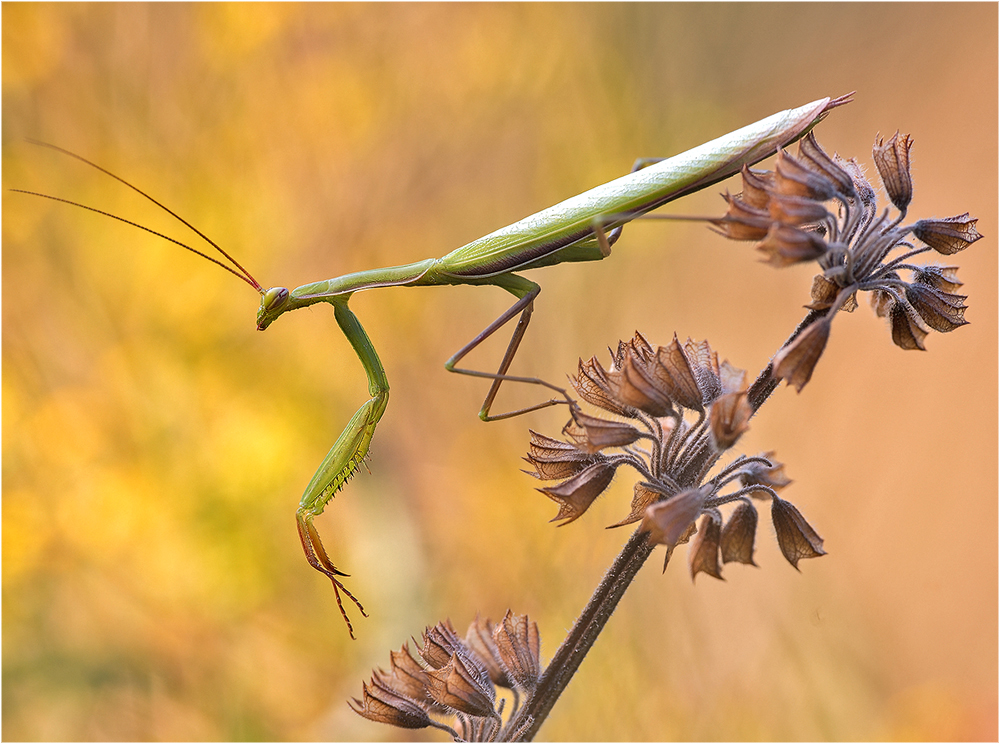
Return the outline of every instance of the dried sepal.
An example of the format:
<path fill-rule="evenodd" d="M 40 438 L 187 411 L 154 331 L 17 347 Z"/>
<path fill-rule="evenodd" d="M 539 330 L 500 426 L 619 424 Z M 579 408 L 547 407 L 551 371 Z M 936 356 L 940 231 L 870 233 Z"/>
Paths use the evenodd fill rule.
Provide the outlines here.
<path fill-rule="evenodd" d="M 757 566 L 753 560 L 754 545 L 758 520 L 758 515 L 756 509 L 750 501 L 741 501 L 731 515 L 721 530 L 720 547 L 721 556 L 724 563 L 735 562 Z"/>
<path fill-rule="evenodd" d="M 798 560 L 826 555 L 823 549 L 823 540 L 808 523 L 796 507 L 787 501 L 774 497 L 772 501 L 771 514 L 779 546 L 786 559 L 798 570 Z"/>
<path fill-rule="evenodd" d="M 608 373 L 596 358 L 592 357 L 587 363 L 580 359 L 578 366 L 578 373 L 576 377 L 570 377 L 571 384 L 583 400 L 604 410 L 626 417 L 635 417 L 634 410 L 618 402 L 608 378 Z"/>
<path fill-rule="evenodd" d="M 777 177 L 773 188 L 776 192 L 786 196 L 796 196 L 822 202 L 833 198 L 836 194 L 837 186 L 830 178 L 807 165 L 785 151 L 779 147 L 774 171 Z"/>
<path fill-rule="evenodd" d="M 712 349 L 707 340 L 696 342 L 688 338 L 683 347 L 691 369 L 702 397 L 702 403 L 706 405 L 710 403 L 723 393 L 718 356 Z"/>
<path fill-rule="evenodd" d="M 655 417 L 665 416 L 673 412 L 673 401 L 656 379 L 650 375 L 648 357 L 631 346 L 625 356 L 624 363 L 618 377 L 617 397 L 619 401 Z"/>
<path fill-rule="evenodd" d="M 423 701 L 426 697 L 426 670 L 412 657 L 407 643 L 404 643 L 399 651 L 390 651 L 390 670 L 379 675 L 382 681 L 389 685 L 395 691 L 415 701 Z"/>
<path fill-rule="evenodd" d="M 855 196 L 855 180 L 849 172 L 842 167 L 843 161 L 839 159 L 835 160 L 824 151 L 816 140 L 814 133 L 810 133 L 800 141 L 798 151 L 798 159 L 804 166 L 813 170 L 833 182 L 838 193 L 847 198 Z"/>
<path fill-rule="evenodd" d="M 914 283 L 906 287 L 906 298 L 927 325 L 932 329 L 943 333 L 952 331 L 959 327 L 969 323 L 964 318 L 966 296 L 945 292 L 926 285 Z"/>
<path fill-rule="evenodd" d="M 540 639 L 537 624 L 530 621 L 526 615 L 515 615 L 509 609 L 502 621 L 494 630 L 494 640 L 502 660 L 515 684 L 522 690 L 529 693 L 533 692 L 541 675 L 540 652 Z"/>
<path fill-rule="evenodd" d="M 775 179 L 775 172 L 755 170 L 744 164 L 741 172 L 743 188 L 737 198 L 742 202 L 755 209 L 762 210 L 761 214 L 766 213 L 767 206 L 770 199 L 769 191 L 774 187 Z"/>
<path fill-rule="evenodd" d="M 830 322 L 827 316 L 808 326 L 802 333 L 778 352 L 773 361 L 773 373 L 776 378 L 785 380 L 800 392 L 808 382 L 825 348 L 830 332 Z"/>
<path fill-rule="evenodd" d="M 436 725 L 425 709 L 416 702 L 396 692 L 381 680 L 373 677 L 369 683 L 363 683 L 363 692 L 362 699 L 353 698 L 349 705 L 354 712 L 369 720 L 408 729 L 418 729 Z"/>
<path fill-rule="evenodd" d="M 514 682 L 503 663 L 499 650 L 494 640 L 495 625 L 489 618 L 483 618 L 477 613 L 475 620 L 470 625 L 466 634 L 465 643 L 477 656 L 483 663 L 493 683 L 498 686 L 508 689 L 512 689 Z"/>
<path fill-rule="evenodd" d="M 675 545 L 666 545 L 662 571 L 665 572 L 673 553 L 677 546 L 688 543 L 697 532 L 697 522 L 692 522 L 682 534 Z"/>
<path fill-rule="evenodd" d="M 739 481 L 745 486 L 759 485 L 768 487 L 776 491 L 785 488 L 793 482 L 784 472 L 784 464 L 774 460 L 774 451 L 764 453 L 763 457 L 767 459 L 770 464 L 757 461 L 747 464 L 741 471 Z"/>
<path fill-rule="evenodd" d="M 524 459 L 535 468 L 535 472 L 523 471 L 542 480 L 554 480 L 572 477 L 594 463 L 597 458 L 582 451 L 572 444 L 551 438 L 530 430 L 529 454 Z"/>
<path fill-rule="evenodd" d="M 830 308 L 836 300 L 841 288 L 837 283 L 829 279 L 821 273 L 814 276 L 810 294 L 813 301 L 805 307 L 814 310 L 824 310 Z"/>
<path fill-rule="evenodd" d="M 878 171 L 890 200 L 899 211 L 905 212 L 912 198 L 913 190 L 910 168 L 910 157 L 909 152 L 913 142 L 909 134 L 900 136 L 898 130 L 887 142 L 883 142 L 882 137 L 877 134 L 872 153 Z"/>
<path fill-rule="evenodd" d="M 924 284 L 940 291 L 955 293 L 963 284 L 957 277 L 958 267 L 954 266 L 945 267 L 934 265 L 924 265 L 914 273 L 914 282 L 918 284 Z"/>
<path fill-rule="evenodd" d="M 820 223 L 831 216 L 823 204 L 804 197 L 788 195 L 776 196 L 771 199 L 768 209 L 770 217 L 775 221 L 792 226 L 800 226 Z"/>
<path fill-rule="evenodd" d="M 748 400 L 746 390 L 722 394 L 711 405 L 709 419 L 712 441 L 717 451 L 723 451 L 732 447 L 749 428 L 749 421 L 753 413 L 753 409 Z"/>
<path fill-rule="evenodd" d="M 634 523 L 642 519 L 644 515 L 646 508 L 663 498 L 666 495 L 661 491 L 656 489 L 650 484 L 642 482 L 636 482 L 633 489 L 634 490 L 630 513 L 626 518 L 619 522 L 608 527 L 611 528 L 619 527 Z"/>
<path fill-rule="evenodd" d="M 668 390 L 671 398 L 680 406 L 689 410 L 698 411 L 703 411 L 703 398 L 691 360 L 679 342 L 675 333 L 672 343 L 665 347 L 661 346 L 657 349 L 656 362 L 656 371 L 661 382 Z"/>
<path fill-rule="evenodd" d="M 976 229 L 978 218 L 971 218 L 968 212 L 964 214 L 948 218 L 919 220 L 914 224 L 912 231 L 915 236 L 940 254 L 949 255 L 962 251 L 974 242 L 983 237 Z"/>
<path fill-rule="evenodd" d="M 640 528 L 649 533 L 648 540 L 651 545 L 663 544 L 671 548 L 676 546 L 702 512 L 706 498 L 710 491 L 708 486 L 684 490 L 666 500 L 652 504 L 645 511 Z"/>
<path fill-rule="evenodd" d="M 852 178 L 856 197 L 864 210 L 874 210 L 877 200 L 875 192 L 871 185 L 865 176 L 864 171 L 854 158 L 849 159 L 845 159 L 835 155 L 834 160 L 842 169 L 847 174 Z"/>
<path fill-rule="evenodd" d="M 458 715 L 456 719 L 456 734 L 455 741 L 468 742 L 491 742 L 495 741 L 503 722 L 498 718 L 485 718 L 472 716 Z"/>
<path fill-rule="evenodd" d="M 720 562 L 721 516 L 717 509 L 712 509 L 707 511 L 701 521 L 698 531 L 694 537 L 689 553 L 689 559 L 692 581 L 699 572 L 704 572 L 718 579 L 722 579 Z"/>
<path fill-rule="evenodd" d="M 745 241 L 750 240 L 760 240 L 766 235 L 771 223 L 771 218 L 765 209 L 755 207 L 726 192 L 723 196 L 729 204 L 726 214 L 721 218 L 709 222 L 720 234 L 729 239 Z"/>
<path fill-rule="evenodd" d="M 464 649 L 463 643 L 452 626 L 448 619 L 431 627 L 427 627 L 422 636 L 423 644 L 419 651 L 421 657 L 431 669 L 439 669 L 445 666 L 456 652 Z"/>
<path fill-rule="evenodd" d="M 440 704 L 472 716 L 489 717 L 496 717 L 495 705 L 496 695 L 495 689 L 484 666 L 467 651 L 463 653 L 456 651 L 444 666 L 427 672 L 428 683 L 427 690 L 431 699 Z"/>
<path fill-rule="evenodd" d="M 757 245 L 756 249 L 765 255 L 767 264 L 780 268 L 803 262 L 814 261 L 826 253 L 829 246 L 815 230 L 805 230 L 786 224 L 774 222 L 762 242 Z"/>
<path fill-rule="evenodd" d="M 896 345 L 905 350 L 926 350 L 923 341 L 929 333 L 924 327 L 919 315 L 905 302 L 894 302 L 889 311 L 889 316 L 892 340 Z"/>
<path fill-rule="evenodd" d="M 599 461 L 592 464 L 571 478 L 555 486 L 537 489 L 559 504 L 559 513 L 550 521 L 562 521 L 562 525 L 568 524 L 581 516 L 593 502 L 611 483 L 614 475 L 615 466 L 604 461 Z"/>
<path fill-rule="evenodd" d="M 594 454 L 607 447 L 625 447 L 637 441 L 643 433 L 634 426 L 625 422 L 613 421 L 585 414 L 578 406 L 572 405 L 570 409 L 575 427 L 567 426 L 564 431 L 576 444 L 580 449 L 589 454 Z"/>

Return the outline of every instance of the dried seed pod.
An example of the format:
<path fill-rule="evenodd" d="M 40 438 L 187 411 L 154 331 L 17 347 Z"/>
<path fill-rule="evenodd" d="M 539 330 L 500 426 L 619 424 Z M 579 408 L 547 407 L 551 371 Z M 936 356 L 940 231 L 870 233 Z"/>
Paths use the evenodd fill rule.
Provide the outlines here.
<path fill-rule="evenodd" d="M 650 484 L 642 482 L 638 482 L 634 484 L 632 501 L 630 514 L 623 520 L 615 524 L 609 526 L 609 528 L 624 526 L 638 521 L 643 518 L 646 508 L 655 503 L 666 496 L 662 491 L 656 489 Z"/>
<path fill-rule="evenodd" d="M 350 707 L 361 716 L 373 721 L 408 729 L 417 729 L 435 725 L 426 710 L 415 702 L 397 693 L 381 681 L 373 677 L 370 684 L 363 683 L 363 695 L 361 701 L 353 697 Z"/>
<path fill-rule="evenodd" d="M 617 399 L 625 405 L 635 408 L 655 417 L 666 416 L 673 411 L 673 402 L 666 391 L 648 372 L 646 360 L 631 348 L 626 355 L 618 380 Z"/>
<path fill-rule="evenodd" d="M 768 209 L 772 220 L 788 225 L 798 226 L 821 223 L 831 216 L 824 204 L 804 197 L 789 195 L 775 195 L 770 201 Z"/>
<path fill-rule="evenodd" d="M 588 362 L 579 361 L 578 370 L 578 375 L 570 378 L 570 382 L 581 398 L 590 404 L 624 417 L 635 418 L 634 410 L 618 402 L 608 379 L 608 373 L 596 358 L 592 357 Z"/>
<path fill-rule="evenodd" d="M 817 310 L 823 310 L 831 307 L 839 294 L 841 287 L 835 282 L 826 277 L 822 274 L 816 274 L 813 279 L 813 283 L 811 289 L 811 297 L 813 302 L 806 306 L 810 309 Z"/>
<path fill-rule="evenodd" d="M 428 681 L 427 690 L 432 699 L 440 704 L 472 716 L 489 717 L 496 717 L 495 705 L 496 695 L 495 689 L 484 666 L 472 657 L 471 652 L 464 653 L 453 653 L 448 662 L 442 667 L 427 672 Z"/>
<path fill-rule="evenodd" d="M 923 342 L 929 332 L 923 327 L 923 323 L 916 311 L 906 303 L 896 301 L 889 310 L 892 340 L 896 345 L 905 350 L 926 350 Z"/>
<path fill-rule="evenodd" d="M 910 171 L 910 159 L 909 152 L 913 141 L 909 134 L 900 136 L 898 131 L 884 144 L 880 135 L 876 135 L 876 140 L 872 152 L 875 163 L 890 200 L 897 209 L 905 213 L 912 198 L 913 189 Z"/>
<path fill-rule="evenodd" d="M 426 694 L 427 674 L 423 667 L 414 659 L 409 650 L 408 644 L 404 643 L 399 651 L 390 651 L 390 671 L 380 679 L 396 691 L 415 701 L 424 701 Z"/>
<path fill-rule="evenodd" d="M 528 456 L 523 459 L 534 467 L 536 472 L 523 471 L 542 480 L 554 480 L 572 477 L 599 459 L 597 456 L 588 454 L 572 444 L 551 438 L 533 431 L 529 430 L 531 437 Z"/>
<path fill-rule="evenodd" d="M 796 507 L 789 503 L 774 496 L 772 500 L 771 515 L 780 549 L 787 560 L 798 570 L 799 559 L 817 557 L 826 554 L 823 548 L 823 540 L 807 522 Z"/>
<path fill-rule="evenodd" d="M 920 220 L 914 224 L 912 231 L 915 236 L 939 253 L 945 255 L 949 255 L 962 251 L 974 242 L 983 237 L 976 229 L 978 218 L 971 218 L 968 213 L 948 218 Z"/>
<path fill-rule="evenodd" d="M 769 451 L 763 455 L 771 464 L 767 464 L 755 461 L 748 464 L 742 470 L 740 474 L 740 482 L 745 486 L 757 485 L 765 486 L 777 491 L 789 486 L 793 481 L 786 476 L 784 472 L 785 465 L 774 460 L 774 451 Z"/>
<path fill-rule="evenodd" d="M 769 191 L 774 188 L 775 180 L 775 172 L 755 170 L 744 165 L 741 171 L 743 189 L 737 198 L 745 204 L 754 209 L 761 210 L 761 214 L 765 214 L 770 197 Z"/>
<path fill-rule="evenodd" d="M 529 621 L 527 615 L 515 615 L 508 609 L 503 621 L 494 628 L 494 639 L 501 658 L 515 683 L 520 689 L 530 694 L 534 690 L 541 675 L 540 652 L 540 639 L 537 624 Z"/>
<path fill-rule="evenodd" d="M 758 521 L 758 515 L 756 509 L 750 501 L 741 501 L 731 515 L 721 531 L 720 546 L 721 556 L 724 563 L 735 562 L 756 566 L 753 560 L 754 545 Z"/>
<path fill-rule="evenodd" d="M 817 260 L 829 250 L 829 244 L 814 230 L 805 230 L 786 224 L 774 222 L 762 242 L 755 248 L 765 254 L 767 263 L 780 268 L 798 263 Z"/>
<path fill-rule="evenodd" d="M 562 521 L 562 525 L 568 524 L 581 516 L 593 502 L 610 484 L 614 476 L 615 466 L 603 461 L 597 461 L 573 477 L 555 486 L 537 489 L 559 504 L 559 512 L 551 521 Z"/>
<path fill-rule="evenodd" d="M 607 447 L 622 447 L 632 444 L 640 438 L 642 432 L 634 426 L 625 422 L 611 421 L 586 414 L 575 405 L 570 407 L 573 422 L 577 425 L 573 428 L 566 427 L 563 432 L 571 437 L 582 451 L 593 454 Z"/>
<path fill-rule="evenodd" d="M 465 647 L 449 621 L 447 620 L 432 627 L 426 627 L 422 636 L 423 644 L 419 652 L 422 659 L 433 669 L 439 669 L 445 666 L 456 652 Z"/>
<path fill-rule="evenodd" d="M 647 508 L 642 520 L 641 529 L 649 533 L 648 541 L 653 545 L 662 544 L 672 548 L 676 546 L 702 511 L 706 499 L 711 490 L 709 487 L 704 486 L 685 490 L 666 500 L 655 503 Z"/>
<path fill-rule="evenodd" d="M 772 362 L 774 376 L 785 380 L 800 392 L 810 379 L 813 371 L 821 356 L 828 340 L 830 331 L 830 322 L 828 317 L 823 317 L 809 326 L 796 338 L 780 350 Z"/>
<path fill-rule="evenodd" d="M 484 619 L 477 613 L 475 620 L 470 625 L 466 633 L 465 643 L 483 663 L 493 683 L 497 686 L 512 690 L 514 682 L 503 663 L 501 659 L 500 653 L 494 640 L 495 624 L 488 618 Z"/>
<path fill-rule="evenodd" d="M 777 160 L 774 171 L 777 176 L 773 187 L 776 192 L 786 196 L 803 197 L 807 199 L 822 202 L 833 198 L 837 192 L 837 184 L 824 174 L 817 171 L 789 154 L 779 147 Z"/>
<path fill-rule="evenodd" d="M 945 292 L 923 284 L 911 284 L 906 287 L 906 298 L 924 321 L 931 329 L 941 332 L 949 332 L 968 323 L 964 318 L 966 296 Z"/>
<path fill-rule="evenodd" d="M 720 396 L 711 404 L 709 419 L 712 439 L 717 451 L 723 451 L 732 447 L 749 428 L 749 421 L 754 412 L 747 398 L 747 392 L 743 391 L 727 393 Z"/>
<path fill-rule="evenodd" d="M 954 293 L 964 284 L 957 279 L 958 267 L 954 266 L 945 267 L 934 265 L 921 266 L 914 274 L 914 282 L 918 284 L 925 284 L 941 291 Z"/>
<path fill-rule="evenodd" d="M 716 220 L 711 220 L 710 224 L 721 234 L 731 240 L 760 240 L 766 235 L 772 221 L 767 211 L 751 205 L 732 195 L 727 191 L 723 196 L 729 204 L 727 211 L 723 218 Z"/>
<path fill-rule="evenodd" d="M 842 161 L 838 162 L 825 153 L 816 140 L 814 132 L 811 132 L 799 142 L 798 157 L 800 162 L 807 167 L 822 175 L 834 183 L 837 191 L 844 197 L 851 198 L 856 196 L 855 187 L 855 180 L 849 172 L 842 167 Z"/>
<path fill-rule="evenodd" d="M 699 572 L 704 572 L 718 579 L 722 580 L 720 559 L 721 515 L 716 508 L 707 511 L 702 519 L 700 526 L 693 540 L 689 553 L 690 570 L 693 581 Z"/>

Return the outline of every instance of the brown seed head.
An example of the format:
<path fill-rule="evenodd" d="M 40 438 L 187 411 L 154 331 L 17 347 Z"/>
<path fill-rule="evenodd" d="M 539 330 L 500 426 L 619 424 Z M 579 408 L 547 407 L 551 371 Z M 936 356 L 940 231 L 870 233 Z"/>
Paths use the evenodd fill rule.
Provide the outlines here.
<path fill-rule="evenodd" d="M 976 229 L 978 218 L 971 218 L 968 212 L 964 214 L 948 218 L 919 220 L 914 226 L 912 231 L 915 236 L 939 253 L 945 255 L 950 255 L 960 252 L 976 241 L 983 237 Z"/>
<path fill-rule="evenodd" d="M 821 556 L 826 554 L 823 548 L 823 541 L 794 505 L 773 496 L 771 513 L 780 549 L 787 560 L 797 569 L 799 560 Z"/>
<path fill-rule="evenodd" d="M 530 694 L 534 690 L 541 675 L 540 652 L 540 639 L 537 624 L 529 621 L 527 615 L 515 615 L 509 609 L 503 620 L 494 630 L 494 640 L 500 656 L 511 677 L 520 689 Z"/>
<path fill-rule="evenodd" d="M 723 562 L 735 562 L 757 566 L 753 560 L 754 545 L 758 520 L 757 510 L 750 501 L 741 501 L 731 515 L 722 529 L 720 541 L 720 549 Z"/>
<path fill-rule="evenodd" d="M 910 168 L 910 157 L 909 152 L 913 142 L 909 134 L 900 136 L 898 131 L 884 144 L 881 136 L 877 134 L 873 152 L 873 158 L 890 200 L 897 209 L 905 213 L 912 198 L 913 190 Z"/>

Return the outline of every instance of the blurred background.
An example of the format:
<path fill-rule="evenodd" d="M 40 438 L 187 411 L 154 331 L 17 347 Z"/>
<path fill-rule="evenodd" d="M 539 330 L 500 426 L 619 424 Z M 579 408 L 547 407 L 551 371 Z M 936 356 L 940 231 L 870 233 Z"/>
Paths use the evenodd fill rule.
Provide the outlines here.
<path fill-rule="evenodd" d="M 655 553 L 541 732 L 545 740 L 997 739 L 997 31 L 996 4 L 559 5 L 3 4 L 3 737 L 9 740 L 441 740 L 366 722 L 346 707 L 376 665 L 424 626 L 449 617 L 462 632 L 478 611 L 497 620 L 508 607 L 537 619 L 547 660 L 629 534 L 604 528 L 628 514 L 632 480 L 625 476 L 579 521 L 560 529 L 549 523 L 557 509 L 520 470 L 530 427 L 556 436 L 567 415 L 562 408 L 485 426 L 476 416 L 487 385 L 445 373 L 442 363 L 511 303 L 504 291 L 475 287 L 365 292 L 351 302 L 382 356 L 393 390 L 368 466 L 317 520 L 328 547 L 372 617 L 354 618 L 359 640 L 349 641 L 328 581 L 305 564 L 292 520 L 301 490 L 366 393 L 365 376 L 325 305 L 287 316 L 262 335 L 254 327 L 258 296 L 229 275 L 162 240 L 81 210 L 6 191 L 14 186 L 81 201 L 197 244 L 197 238 L 125 187 L 74 160 L 24 142 L 33 137 L 80 152 L 147 190 L 227 248 L 266 286 L 294 286 L 355 271 L 435 256 L 627 171 L 637 156 L 669 156 L 786 108 L 856 90 L 855 102 L 833 113 L 816 131 L 822 144 L 869 167 L 875 134 L 912 133 L 916 217 L 974 213 L 986 238 L 958 257 L 972 325 L 927 339 L 928 353 L 902 352 L 867 306 L 839 318 L 814 380 L 800 395 L 783 387 L 754 420 L 745 451 L 775 450 L 795 484 L 784 492 L 825 538 L 828 556 L 790 568 L 762 518 L 755 568 L 727 565 L 724 582 L 689 575 L 682 549 L 663 576 Z M 543 289 L 515 370 L 557 381 L 638 328 L 653 342 L 706 337 L 723 357 L 756 375 L 806 311 L 812 268 L 770 269 L 747 246 L 725 241 L 698 225 L 649 222 L 629 226 L 610 260 L 535 271 Z M 722 214 L 721 185 L 669 207 L 678 214 Z M 480 369 L 496 364 L 506 340 L 498 338 L 474 356 Z M 509 389 L 500 405 L 537 402 L 539 391 Z"/>

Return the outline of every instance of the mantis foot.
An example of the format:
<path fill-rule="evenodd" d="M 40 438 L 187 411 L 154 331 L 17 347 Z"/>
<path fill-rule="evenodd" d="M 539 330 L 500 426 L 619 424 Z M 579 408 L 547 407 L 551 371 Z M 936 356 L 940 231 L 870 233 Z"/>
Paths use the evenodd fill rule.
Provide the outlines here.
<path fill-rule="evenodd" d="M 348 577 L 349 575 L 337 569 L 328 556 L 310 515 L 304 515 L 300 512 L 297 517 L 299 536 L 308 561 L 311 566 L 328 577 L 333 584 L 338 607 L 345 622 L 352 640 L 356 638 L 352 624 L 343 603 L 341 591 L 351 600 L 364 617 L 368 616 L 362 604 L 344 585 L 337 577 Z"/>

